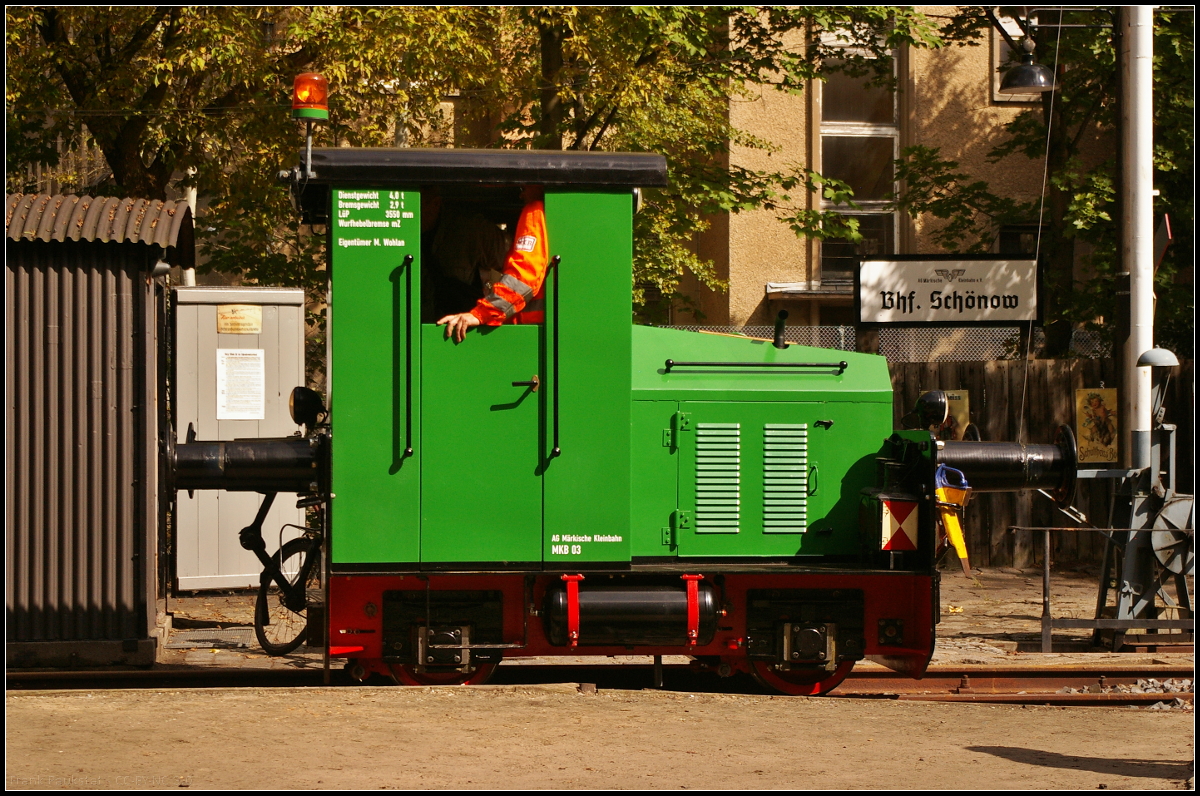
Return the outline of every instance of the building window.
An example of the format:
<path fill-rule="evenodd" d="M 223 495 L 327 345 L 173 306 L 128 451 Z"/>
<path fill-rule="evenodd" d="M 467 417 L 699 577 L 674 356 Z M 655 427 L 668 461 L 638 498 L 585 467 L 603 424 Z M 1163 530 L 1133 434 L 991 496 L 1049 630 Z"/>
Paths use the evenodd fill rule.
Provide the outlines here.
<path fill-rule="evenodd" d="M 863 239 L 858 245 L 842 240 L 823 240 L 821 247 L 821 284 L 826 285 L 851 284 L 858 258 L 894 254 L 897 222 L 895 213 L 885 211 L 888 201 L 895 188 L 894 161 L 898 156 L 899 135 L 896 94 L 888 88 L 868 85 L 868 80 L 834 72 L 820 87 L 820 173 L 841 180 L 850 186 L 859 209 L 853 210 L 822 202 L 822 208 L 857 218 Z"/>
<path fill-rule="evenodd" d="M 1016 224 L 1001 226 L 997 236 L 997 246 L 999 254 L 1012 255 L 1034 256 L 1037 252 L 1037 245 L 1039 228 L 1038 224 Z"/>
<path fill-rule="evenodd" d="M 840 71 L 829 75 L 823 85 L 822 121 L 834 123 L 859 123 L 893 125 L 895 121 L 895 94 L 882 86 L 866 86 L 863 79 L 852 77 Z"/>
<path fill-rule="evenodd" d="M 856 202 L 886 200 L 894 188 L 893 163 L 895 156 L 895 138 L 890 136 L 870 135 L 829 135 L 822 133 L 823 175 L 845 181 L 853 191 Z"/>
<path fill-rule="evenodd" d="M 834 239 L 822 241 L 822 285 L 852 284 L 859 259 L 894 254 L 895 217 L 890 213 L 854 213 L 854 218 L 858 220 L 863 240 L 857 244 L 844 240 Z"/>

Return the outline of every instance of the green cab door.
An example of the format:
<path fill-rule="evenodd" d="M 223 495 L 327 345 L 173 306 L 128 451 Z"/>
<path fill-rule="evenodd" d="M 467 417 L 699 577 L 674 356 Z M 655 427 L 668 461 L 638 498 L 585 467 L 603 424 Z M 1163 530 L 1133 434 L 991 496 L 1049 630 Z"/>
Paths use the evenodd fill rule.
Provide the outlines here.
<path fill-rule="evenodd" d="M 492 564 L 502 566 L 541 561 L 542 523 L 542 488 L 539 456 L 541 391 L 526 383 L 545 378 L 539 371 L 540 326 L 512 325 L 472 330 L 461 345 L 445 339 L 443 326 L 421 325 L 421 561 L 423 565 Z"/>
<path fill-rule="evenodd" d="M 421 328 L 420 392 L 421 560 L 423 567 L 451 567 L 456 564 L 574 568 L 629 560 L 630 272 L 632 253 L 632 203 L 628 193 L 546 192 L 546 208 L 550 254 L 562 258 L 545 285 L 546 324 L 473 328 L 459 346 L 444 339 L 444 328 L 426 325 Z M 513 383 L 533 381 L 536 376 L 540 389 Z"/>

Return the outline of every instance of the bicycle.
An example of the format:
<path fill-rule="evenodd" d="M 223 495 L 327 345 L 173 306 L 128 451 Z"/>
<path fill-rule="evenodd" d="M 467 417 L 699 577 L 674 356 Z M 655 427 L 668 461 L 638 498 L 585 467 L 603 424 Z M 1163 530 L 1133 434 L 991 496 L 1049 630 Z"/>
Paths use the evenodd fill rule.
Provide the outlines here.
<path fill-rule="evenodd" d="M 287 524 L 280 529 L 292 527 L 304 532 L 302 536 L 283 543 L 273 555 L 267 555 L 265 541 L 262 536 L 262 525 L 278 493 L 267 493 L 253 522 L 239 532 L 239 540 L 242 547 L 253 552 L 263 565 L 254 613 L 255 634 L 263 650 L 272 656 L 286 655 L 298 648 L 307 638 L 309 605 L 321 604 L 321 554 L 323 542 L 322 521 L 317 528 Z M 318 507 L 318 519 L 324 518 L 320 506 L 324 501 L 318 496 L 304 496 L 298 502 L 296 507 Z"/>

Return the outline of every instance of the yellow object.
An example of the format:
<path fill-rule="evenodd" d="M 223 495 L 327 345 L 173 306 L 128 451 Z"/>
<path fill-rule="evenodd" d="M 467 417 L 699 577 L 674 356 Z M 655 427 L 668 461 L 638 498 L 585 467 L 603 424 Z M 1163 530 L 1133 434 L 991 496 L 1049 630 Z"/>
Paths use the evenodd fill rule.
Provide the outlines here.
<path fill-rule="evenodd" d="M 962 511 L 971 490 L 947 486 L 936 488 L 939 517 L 946 533 L 960 560 L 965 575 L 971 575 L 968 555 L 962 523 Z"/>

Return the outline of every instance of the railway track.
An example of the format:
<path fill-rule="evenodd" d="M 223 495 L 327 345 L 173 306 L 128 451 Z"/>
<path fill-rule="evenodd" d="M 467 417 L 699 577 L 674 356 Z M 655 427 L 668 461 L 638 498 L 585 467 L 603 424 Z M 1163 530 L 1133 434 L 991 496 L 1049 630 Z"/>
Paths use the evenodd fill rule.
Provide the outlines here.
<path fill-rule="evenodd" d="M 1016 668 L 967 665 L 931 667 L 922 680 L 907 679 L 889 671 L 868 670 L 853 673 L 832 695 L 840 697 L 880 696 L 915 701 L 1074 705 L 1148 705 L 1180 699 L 1188 703 L 1193 702 L 1194 670 L 1191 666 L 1121 667 L 1107 666 L 1037 667 Z"/>
<path fill-rule="evenodd" d="M 922 680 L 914 680 L 883 669 L 855 670 L 829 698 L 863 698 L 913 701 L 1070 706 L 1111 706 L 1192 705 L 1194 696 L 1194 668 L 1181 665 L 1159 665 L 1151 667 L 1114 666 L 990 667 L 981 665 L 933 666 Z M 314 668 L 276 669 L 179 667 L 142 670 L 7 672 L 6 686 L 9 690 L 250 687 L 303 687 L 324 685 L 323 671 Z M 648 665 L 582 665 L 562 666 L 523 665 L 498 667 L 492 685 L 532 685 L 569 682 L 586 684 L 596 689 L 642 690 L 653 681 L 653 668 Z M 664 666 L 664 690 L 737 694 L 763 694 L 762 689 L 748 677 L 721 678 L 692 666 Z M 348 684 L 352 682 L 344 672 L 333 671 L 333 684 Z"/>

